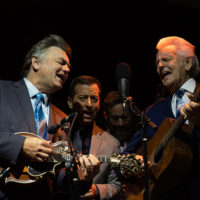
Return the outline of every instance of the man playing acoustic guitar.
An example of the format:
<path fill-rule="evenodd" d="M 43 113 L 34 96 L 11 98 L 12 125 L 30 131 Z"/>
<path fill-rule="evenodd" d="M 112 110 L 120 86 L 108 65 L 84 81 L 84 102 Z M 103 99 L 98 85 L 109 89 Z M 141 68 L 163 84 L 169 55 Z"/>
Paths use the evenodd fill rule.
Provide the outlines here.
<path fill-rule="evenodd" d="M 146 109 L 145 114 L 160 128 L 155 132 L 151 127 L 147 127 L 147 135 L 148 139 L 147 146 L 148 159 L 150 160 L 151 164 L 149 172 L 150 184 L 150 200 L 194 200 L 199 199 L 200 195 L 200 137 L 200 102 L 199 84 L 196 82 L 200 71 L 198 58 L 195 53 L 195 46 L 184 39 L 176 36 L 172 36 L 160 39 L 156 47 L 157 51 L 156 60 L 157 72 L 164 87 L 166 87 L 170 93 L 168 97 L 160 99 Z M 141 146 L 142 137 L 141 130 L 134 135 L 125 152 L 137 152 Z M 129 197 L 133 200 L 138 199 L 143 199 L 144 185 L 145 184 Z M 135 183 L 139 188 L 139 183 Z"/>

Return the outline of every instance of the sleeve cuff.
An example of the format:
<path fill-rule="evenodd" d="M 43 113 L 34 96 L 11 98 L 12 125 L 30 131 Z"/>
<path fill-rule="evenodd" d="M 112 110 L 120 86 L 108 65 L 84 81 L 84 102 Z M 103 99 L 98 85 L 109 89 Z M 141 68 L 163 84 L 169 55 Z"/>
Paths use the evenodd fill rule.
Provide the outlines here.
<path fill-rule="evenodd" d="M 96 187 L 96 193 L 95 200 L 100 200 L 100 192 L 98 186 L 96 184 L 92 184 Z"/>

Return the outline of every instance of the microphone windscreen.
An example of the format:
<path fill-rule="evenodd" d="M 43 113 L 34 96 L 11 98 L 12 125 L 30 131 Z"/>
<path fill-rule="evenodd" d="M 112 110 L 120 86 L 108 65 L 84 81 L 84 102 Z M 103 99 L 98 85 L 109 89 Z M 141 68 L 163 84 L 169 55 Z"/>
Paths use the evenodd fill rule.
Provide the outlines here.
<path fill-rule="evenodd" d="M 55 134 L 59 128 L 59 125 L 57 124 L 55 125 L 51 125 L 53 126 L 48 127 L 48 133 L 51 134 Z"/>
<path fill-rule="evenodd" d="M 130 79 L 131 75 L 131 68 L 129 64 L 125 63 L 120 63 L 118 64 L 117 65 L 115 71 L 115 75 L 117 79 L 125 78 Z"/>

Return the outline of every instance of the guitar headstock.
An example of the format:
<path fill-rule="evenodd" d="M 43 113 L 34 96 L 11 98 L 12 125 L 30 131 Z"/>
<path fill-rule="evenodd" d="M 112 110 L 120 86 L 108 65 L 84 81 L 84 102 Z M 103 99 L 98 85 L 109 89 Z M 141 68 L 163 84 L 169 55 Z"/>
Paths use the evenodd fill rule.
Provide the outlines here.
<path fill-rule="evenodd" d="M 134 176 L 140 173 L 141 165 L 140 160 L 138 160 L 135 158 L 135 154 L 129 154 L 123 155 L 117 154 L 113 154 L 111 158 L 111 165 L 114 167 L 119 166 L 120 168 L 120 170 L 123 176 L 127 178 L 130 177 Z"/>

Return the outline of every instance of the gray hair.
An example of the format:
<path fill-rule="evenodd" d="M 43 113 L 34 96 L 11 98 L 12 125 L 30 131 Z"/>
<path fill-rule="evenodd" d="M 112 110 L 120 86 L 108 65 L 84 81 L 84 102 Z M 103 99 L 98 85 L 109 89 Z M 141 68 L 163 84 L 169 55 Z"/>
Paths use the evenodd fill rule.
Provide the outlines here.
<path fill-rule="evenodd" d="M 189 72 L 190 77 L 197 78 L 200 72 L 200 68 L 198 59 L 195 53 L 195 46 L 190 43 L 184 39 L 180 37 L 176 36 L 168 36 L 170 37 L 161 38 L 157 44 L 156 48 L 158 51 L 167 46 L 175 46 L 177 51 L 176 52 L 179 56 L 187 58 L 190 57 L 192 58 L 192 66 Z"/>
<path fill-rule="evenodd" d="M 70 60 L 72 56 L 72 53 L 71 48 L 69 45 L 63 38 L 58 35 L 52 34 L 49 35 L 34 45 L 32 47 L 27 54 L 25 58 L 21 73 L 22 77 L 26 77 L 30 69 L 32 61 L 32 57 L 36 57 L 41 60 L 43 59 L 46 53 L 47 49 L 53 46 L 57 47 L 61 49 L 66 53 Z"/>

